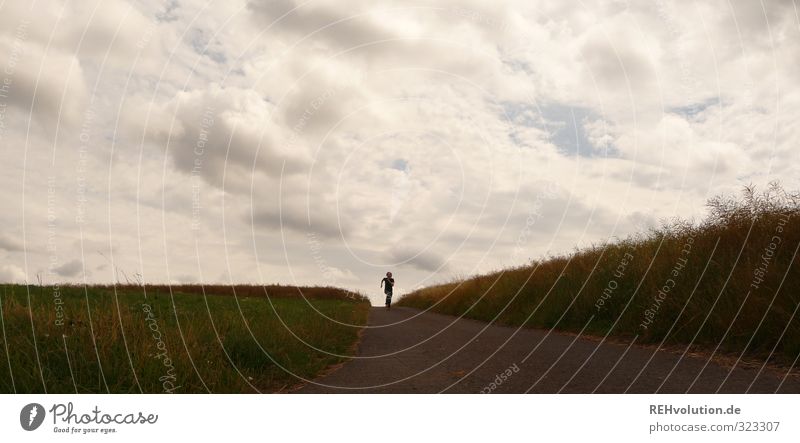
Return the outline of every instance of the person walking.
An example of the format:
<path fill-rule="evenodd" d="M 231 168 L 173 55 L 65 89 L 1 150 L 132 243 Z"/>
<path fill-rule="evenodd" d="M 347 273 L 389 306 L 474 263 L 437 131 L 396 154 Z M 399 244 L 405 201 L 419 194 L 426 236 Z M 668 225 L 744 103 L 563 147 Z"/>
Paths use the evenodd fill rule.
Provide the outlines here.
<path fill-rule="evenodd" d="M 391 301 L 393 293 L 394 280 L 391 272 L 387 272 L 385 277 L 381 280 L 381 285 L 384 289 L 384 292 L 386 297 L 385 302 L 387 309 L 391 309 Z"/>

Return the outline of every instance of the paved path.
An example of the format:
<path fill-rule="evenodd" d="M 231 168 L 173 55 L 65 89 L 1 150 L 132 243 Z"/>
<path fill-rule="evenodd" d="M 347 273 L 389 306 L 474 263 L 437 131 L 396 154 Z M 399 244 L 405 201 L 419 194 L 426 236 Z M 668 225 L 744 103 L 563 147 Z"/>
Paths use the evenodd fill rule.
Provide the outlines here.
<path fill-rule="evenodd" d="M 540 330 L 505 327 L 400 307 L 371 309 L 368 328 L 364 330 L 357 356 L 329 374 L 301 388 L 298 392 L 307 393 L 345 392 L 350 393 L 477 393 L 485 390 L 500 393 L 624 393 L 715 393 L 800 393 L 800 378 L 794 375 L 785 378 L 786 370 L 737 367 L 733 370 L 714 362 L 708 363 L 707 356 L 682 356 L 678 351 L 655 351 L 655 347 L 631 346 Z"/>

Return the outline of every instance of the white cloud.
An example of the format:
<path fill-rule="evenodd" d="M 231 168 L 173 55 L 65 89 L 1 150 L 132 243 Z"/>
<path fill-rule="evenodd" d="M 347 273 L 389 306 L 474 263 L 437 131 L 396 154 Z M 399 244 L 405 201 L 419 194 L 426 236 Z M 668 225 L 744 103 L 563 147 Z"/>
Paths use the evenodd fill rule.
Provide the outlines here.
<path fill-rule="evenodd" d="M 160 282 L 215 278 L 315 283 L 323 259 L 332 279 L 363 288 L 398 261 L 406 288 L 455 274 L 484 271 L 519 260 L 624 235 L 661 217 L 702 215 L 704 199 L 715 193 L 775 179 L 797 184 L 796 116 L 800 110 L 800 96 L 793 88 L 800 78 L 800 60 L 793 3 L 784 1 L 727 4 L 724 0 L 685 3 L 592 1 L 577 6 L 559 1 L 489 3 L 457 0 L 410 6 L 401 1 L 254 1 L 161 3 L 114 0 L 79 3 L 45 2 L 37 12 L 20 3 L 0 6 L 0 68 L 15 60 L 11 91 L 2 98 L 2 161 L 7 165 L 0 200 L 8 209 L 0 218 L 8 226 L 21 226 L 24 211 L 27 252 L 5 238 L 0 244 L 15 260 L 25 255 L 34 270 L 45 268 L 47 229 L 54 230 L 59 252 L 77 248 L 73 240 L 83 234 L 84 256 L 77 262 L 93 270 L 113 259 L 115 266 Z M 542 214 L 522 243 L 520 237 L 536 205 Z M 81 198 L 88 216 L 80 231 L 73 218 Z M 325 243 L 318 255 L 309 252 L 309 232 Z M 98 280 L 114 278 L 110 267 L 89 277 Z M 55 229 L 47 225 L 48 210 L 58 215 Z M 551 184 L 559 191 L 542 199 L 542 189 Z M 88 105 L 97 117 L 87 122 Z M 47 199 L 54 182 L 56 199 Z"/>
<path fill-rule="evenodd" d="M 0 266 L 0 282 L 7 283 L 26 283 L 26 275 L 24 271 L 19 267 L 15 265 L 11 264 L 4 264 Z"/>

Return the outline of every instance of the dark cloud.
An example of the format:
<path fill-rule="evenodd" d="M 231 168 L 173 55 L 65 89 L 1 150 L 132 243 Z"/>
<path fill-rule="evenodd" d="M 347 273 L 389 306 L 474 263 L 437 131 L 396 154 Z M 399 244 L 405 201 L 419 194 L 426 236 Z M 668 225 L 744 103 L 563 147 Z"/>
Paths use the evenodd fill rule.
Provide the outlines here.
<path fill-rule="evenodd" d="M 368 16 L 353 17 L 358 14 L 352 10 L 337 3 L 321 4 L 317 2 L 300 4 L 292 0 L 255 0 L 250 2 L 248 6 L 260 24 L 272 30 L 289 34 L 301 38 L 313 33 L 315 42 L 324 41 L 338 48 L 348 48 L 393 37 L 386 28 L 370 21 Z"/>
<path fill-rule="evenodd" d="M 148 139 L 160 143 L 169 143 L 168 151 L 174 162 L 175 169 L 181 172 L 197 175 L 213 185 L 231 190 L 249 192 L 249 185 L 258 173 L 273 177 L 299 172 L 309 163 L 303 146 L 298 144 L 287 146 L 284 142 L 286 130 L 274 122 L 271 105 L 254 90 L 213 86 L 209 89 L 181 93 L 161 109 L 154 119 L 166 120 L 155 122 L 147 130 Z M 128 110 L 132 120 L 141 115 L 141 105 Z"/>
<path fill-rule="evenodd" d="M 388 254 L 388 261 L 396 263 L 399 265 L 407 265 L 420 270 L 430 272 L 443 271 L 447 269 L 447 265 L 445 259 L 429 250 L 415 249 L 407 247 L 399 247 L 391 250 Z"/>
<path fill-rule="evenodd" d="M 17 239 L 7 235 L 8 234 L 0 234 L 0 249 L 11 252 L 18 251 L 22 251 L 23 247 L 22 243 Z"/>
<path fill-rule="evenodd" d="M 65 263 L 52 269 L 57 275 L 64 277 L 74 277 L 80 274 L 83 269 L 83 263 L 79 260 L 75 259 Z"/>
<path fill-rule="evenodd" d="M 652 88 L 656 88 L 657 73 L 647 54 L 631 44 L 624 45 L 607 38 L 601 39 L 599 34 L 589 39 L 581 50 L 590 76 L 597 81 L 600 86 L 612 90 L 619 90 L 630 91 L 635 94 L 644 92 Z"/>
<path fill-rule="evenodd" d="M 276 208 L 264 208 L 256 210 L 253 214 L 248 213 L 244 216 L 244 220 L 249 226 L 251 223 L 257 228 L 269 228 L 278 231 L 282 229 L 304 234 L 317 234 L 326 237 L 337 237 L 346 233 L 345 227 L 338 224 L 336 216 L 330 214 L 312 213 L 310 217 L 304 209 L 293 206 L 289 207 L 284 207 L 281 212 Z"/>
<path fill-rule="evenodd" d="M 73 54 L 53 50 L 49 51 L 43 46 L 27 38 L 27 30 L 23 27 L 17 29 L 16 34 L 4 39 L 0 33 L 0 66 L 4 66 L 5 80 L 11 83 L 4 85 L 3 101 L 32 116 L 48 130 L 53 130 L 60 124 L 75 123 L 82 114 L 87 100 L 87 91 L 80 62 Z"/>

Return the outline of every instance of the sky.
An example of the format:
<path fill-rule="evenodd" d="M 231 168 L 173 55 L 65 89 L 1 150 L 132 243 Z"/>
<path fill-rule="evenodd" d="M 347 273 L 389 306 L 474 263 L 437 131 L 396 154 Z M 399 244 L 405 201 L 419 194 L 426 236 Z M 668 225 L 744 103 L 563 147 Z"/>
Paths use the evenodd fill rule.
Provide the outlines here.
<path fill-rule="evenodd" d="M 543 1 L 237 0 L 213 1 L 34 0 L 0 3 L 0 214 L 0 281 L 60 283 L 120 282 L 329 285 L 359 290 L 378 304 L 383 273 L 393 271 L 399 294 L 428 285 L 511 266 L 625 237 L 675 217 L 700 221 L 708 197 L 739 192 L 744 185 L 780 180 L 787 189 L 800 189 L 800 125 L 800 16 L 795 1 Z"/>

